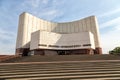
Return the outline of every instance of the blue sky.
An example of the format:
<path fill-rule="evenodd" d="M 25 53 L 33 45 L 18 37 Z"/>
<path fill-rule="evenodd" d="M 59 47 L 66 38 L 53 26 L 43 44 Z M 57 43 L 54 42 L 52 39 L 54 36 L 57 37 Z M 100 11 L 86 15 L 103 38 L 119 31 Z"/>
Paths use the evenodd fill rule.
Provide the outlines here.
<path fill-rule="evenodd" d="M 16 39 L 18 24 L 18 20 L 19 16 L 22 12 L 26 12 L 31 13 L 31 14 L 43 19 L 56 22 L 67 22 L 81 19 L 88 16 L 95 15 L 97 16 L 99 24 L 100 33 L 101 45 L 103 49 L 103 53 L 109 53 L 107 52 L 117 46 L 120 46 L 120 6 L 120 0 L 0 0 L 0 54 L 14 54 L 15 51 Z"/>

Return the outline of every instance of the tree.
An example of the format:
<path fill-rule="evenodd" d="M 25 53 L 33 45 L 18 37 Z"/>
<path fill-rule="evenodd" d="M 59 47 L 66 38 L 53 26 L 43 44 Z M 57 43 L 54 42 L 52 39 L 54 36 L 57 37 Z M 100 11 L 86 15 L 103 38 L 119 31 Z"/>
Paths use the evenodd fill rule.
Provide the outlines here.
<path fill-rule="evenodd" d="M 109 55 L 110 54 L 120 55 L 120 47 L 117 47 L 113 49 L 114 50 L 109 51 Z"/>

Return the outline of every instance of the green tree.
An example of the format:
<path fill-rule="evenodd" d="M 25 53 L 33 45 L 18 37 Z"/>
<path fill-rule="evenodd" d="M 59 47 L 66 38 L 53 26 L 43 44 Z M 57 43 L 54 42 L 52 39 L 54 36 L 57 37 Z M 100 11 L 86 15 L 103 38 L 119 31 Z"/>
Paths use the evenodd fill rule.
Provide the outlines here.
<path fill-rule="evenodd" d="M 116 47 L 116 48 L 110 51 L 109 50 L 109 54 L 111 54 L 120 55 L 120 47 Z"/>

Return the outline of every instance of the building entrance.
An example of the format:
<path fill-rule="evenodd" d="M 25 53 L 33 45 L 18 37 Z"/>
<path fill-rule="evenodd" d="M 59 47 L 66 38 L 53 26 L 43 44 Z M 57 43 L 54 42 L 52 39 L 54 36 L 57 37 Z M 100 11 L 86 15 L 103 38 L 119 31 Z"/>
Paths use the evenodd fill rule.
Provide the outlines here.
<path fill-rule="evenodd" d="M 30 49 L 24 49 L 23 52 L 22 56 L 28 56 L 29 50 Z"/>

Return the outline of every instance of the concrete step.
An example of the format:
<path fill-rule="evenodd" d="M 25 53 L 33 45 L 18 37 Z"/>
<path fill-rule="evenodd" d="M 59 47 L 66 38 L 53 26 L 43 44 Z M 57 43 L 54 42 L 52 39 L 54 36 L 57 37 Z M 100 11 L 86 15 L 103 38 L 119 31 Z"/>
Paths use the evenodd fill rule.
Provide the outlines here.
<path fill-rule="evenodd" d="M 30 76 L 34 77 L 38 77 L 42 76 L 40 77 L 54 76 L 62 76 L 69 75 L 67 76 L 72 75 L 87 76 L 85 77 L 89 76 L 93 77 L 91 76 L 106 76 L 104 75 L 109 76 L 114 75 L 112 76 L 116 75 L 120 75 L 120 71 L 110 71 L 108 72 L 81 72 L 83 73 L 79 72 L 69 73 L 70 72 L 65 72 L 59 73 L 61 72 L 57 73 L 53 72 L 55 73 L 33 73 L 29 74 L 31 73 L 24 74 L 20 74 L 16 75 L 18 74 L 10 75 L 1 75 L 1 77 L 8 78 L 15 78 L 20 77 L 18 78 L 23 77 L 23 78 L 26 77 L 32 77 Z"/>
<path fill-rule="evenodd" d="M 60 79 L 64 79 L 62 80 L 67 79 L 76 79 L 74 78 L 83 79 L 89 79 L 94 78 L 92 79 L 100 78 L 98 79 L 105 77 L 103 78 L 108 78 L 110 80 L 111 78 L 112 76 L 112 78 L 115 77 L 119 77 L 120 75 L 120 74 L 108 74 L 94 75 L 81 75 L 77 74 L 73 75 L 74 74 L 71 74 L 67 75 L 61 75 L 47 76 L 38 76 L 40 75 L 33 76 L 29 76 L 19 77 L 21 76 L 17 77 L 13 77 L 9 78 L 9 80 L 11 79 L 12 80 L 16 79 L 14 80 L 21 80 L 19 79 L 24 80 L 42 80 L 47 79 L 48 80 L 53 79 L 51 80 L 57 79 L 55 80 Z M 4 78 L 7 80 L 8 80 L 8 79 Z"/>
<path fill-rule="evenodd" d="M 85 70 L 87 71 L 83 70 L 85 71 L 77 70 L 61 70 L 57 71 L 59 70 L 53 71 L 55 70 L 51 71 L 30 71 L 26 72 L 28 71 L 18 72 L 14 72 L 10 73 L 12 72 L 6 72 L 5 74 L 5 72 L 1 74 L 0 75 L 0 76 L 9 75 L 21 75 L 24 74 L 22 75 L 29 74 L 41 74 L 45 73 L 43 74 L 48 73 L 46 74 L 51 73 L 72 73 L 77 72 L 88 73 L 92 73 L 90 74 L 94 73 L 98 74 L 96 73 L 115 73 L 120 72 L 120 71 L 116 70 L 113 69 L 113 70 L 108 69 L 110 70 L 106 70 L 102 69 L 104 70 Z"/>
<path fill-rule="evenodd" d="M 120 79 L 120 61 L 95 61 L 82 61 L 78 62 L 73 62 L 69 63 L 65 62 L 59 63 L 60 62 L 52 63 L 32 63 L 26 64 L 28 63 L 20 64 L 16 63 L 12 64 L 7 63 L 3 64 L 5 63 L 0 64 L 0 80 L 2 79 L 9 80 L 82 80 L 89 80 L 87 79 L 94 80 L 115 80 Z"/>
<path fill-rule="evenodd" d="M 60 61 L 78 61 L 93 60 L 120 60 L 120 56 L 116 55 L 64 55 L 58 56 L 60 55 L 54 56 L 43 56 L 35 55 L 33 56 L 21 57 L 10 60 L 4 61 L 5 62 L 45 62 Z"/>
<path fill-rule="evenodd" d="M 107 69 L 105 70 L 110 69 L 119 69 L 120 67 L 120 66 L 113 66 L 115 65 L 111 66 L 112 65 L 108 66 L 99 66 L 95 65 L 97 66 L 94 65 L 94 67 L 90 66 L 85 66 L 87 67 L 83 66 L 85 67 L 81 66 L 79 66 L 75 67 L 77 66 L 73 67 L 75 66 L 69 67 L 65 66 L 67 67 L 63 66 L 65 67 L 60 66 L 62 67 L 38 67 L 40 66 L 36 67 L 30 67 L 32 66 L 26 67 L 20 67 L 22 68 L 15 66 L 17 67 L 11 67 L 13 68 L 8 67 L 10 68 L 2 67 L 0 70 L 0 72 L 5 71 L 3 72 L 16 71 L 14 72 L 19 71 L 27 71 L 31 70 L 29 71 L 35 70 L 39 70 L 43 71 L 48 70 L 46 71 L 57 70 L 72 70 L 70 69 L 75 70 L 90 70 L 88 69 L 93 70 L 100 69 L 98 70 Z"/>
<path fill-rule="evenodd" d="M 84 80 L 120 80 L 120 77 L 112 77 L 110 78 L 97 78 L 93 79 L 95 78 L 87 79 L 81 79 Z M 81 80 L 79 79 L 69 79 L 72 80 Z M 35 80 L 34 78 L 33 80 Z"/>

